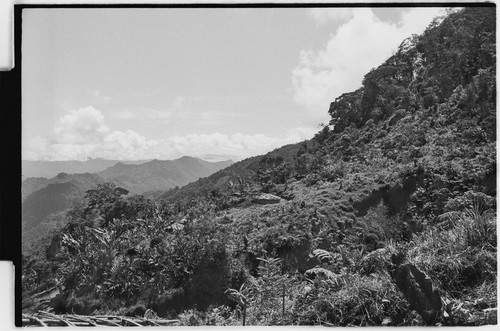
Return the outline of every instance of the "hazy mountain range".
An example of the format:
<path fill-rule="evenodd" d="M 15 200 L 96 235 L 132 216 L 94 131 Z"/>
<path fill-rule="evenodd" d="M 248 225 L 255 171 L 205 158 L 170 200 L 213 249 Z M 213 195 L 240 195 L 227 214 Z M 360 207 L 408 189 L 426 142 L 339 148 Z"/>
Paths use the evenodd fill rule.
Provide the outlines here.
<path fill-rule="evenodd" d="M 210 162 L 186 156 L 175 160 L 155 160 L 138 165 L 136 164 L 127 164 L 119 162 L 103 171 L 97 173 L 97 175 L 106 180 L 114 183 L 134 193 L 143 193 L 149 191 L 165 190 L 179 186 L 183 186 L 200 178 L 208 176 L 232 164 L 232 161 Z"/>
<path fill-rule="evenodd" d="M 119 162 L 126 164 L 142 164 L 151 160 L 124 161 L 110 160 L 98 158 L 91 158 L 85 161 L 79 161 L 75 160 L 67 161 L 38 161 L 22 160 L 22 172 L 23 180 L 32 177 L 40 177 L 51 178 L 62 172 L 70 174 L 83 173 L 93 173 L 105 170 Z"/>
<path fill-rule="evenodd" d="M 50 179 L 42 177 L 29 177 L 22 181 L 22 219 L 23 235 L 34 231 L 33 235 L 37 236 L 46 231 L 38 226 L 40 225 L 48 230 L 64 220 L 54 219 L 57 214 L 67 209 L 73 204 L 81 201 L 86 191 L 104 182 L 111 182 L 118 186 L 126 189 L 132 194 L 138 194 L 150 191 L 164 191 L 173 188 L 183 186 L 200 178 L 208 176 L 232 164 L 232 160 L 217 162 L 210 162 L 195 158 L 186 156 L 175 160 L 153 160 L 138 164 L 134 161 L 127 162 L 97 159 L 93 159 L 86 161 L 22 161 L 28 166 L 23 169 L 23 173 L 52 173 L 58 170 L 64 170 Z M 84 173 L 73 173 L 77 170 L 88 170 Z M 38 164 L 42 167 L 38 170 L 34 168 Z M 100 168 L 111 164 L 111 166 Z"/>

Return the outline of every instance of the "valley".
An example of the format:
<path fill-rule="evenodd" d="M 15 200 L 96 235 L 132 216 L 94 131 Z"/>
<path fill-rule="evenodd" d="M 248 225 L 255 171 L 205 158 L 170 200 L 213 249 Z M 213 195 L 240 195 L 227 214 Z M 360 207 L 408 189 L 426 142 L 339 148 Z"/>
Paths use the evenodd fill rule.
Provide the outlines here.
<path fill-rule="evenodd" d="M 205 177 L 231 164 L 233 161 L 209 162 L 200 159 L 189 157 L 184 157 L 179 159 L 163 161 L 155 160 L 139 164 L 127 164 L 118 162 L 101 171 L 93 173 L 73 173 L 61 172 L 49 179 L 41 177 L 25 179 L 22 183 L 22 196 L 23 242 L 27 243 L 64 224 L 65 213 L 70 207 L 74 206 L 84 198 L 85 192 L 100 184 L 110 182 L 126 189 L 132 194 L 153 194 L 185 185 L 200 178 Z M 61 161 L 55 163 L 55 169 L 70 171 L 74 169 L 71 162 L 65 163 Z M 95 159 L 88 165 L 79 162 L 80 167 L 88 169 L 94 167 Z M 108 164 L 114 161 L 100 160 L 100 164 Z M 44 162 L 47 169 L 52 167 L 51 162 Z"/>

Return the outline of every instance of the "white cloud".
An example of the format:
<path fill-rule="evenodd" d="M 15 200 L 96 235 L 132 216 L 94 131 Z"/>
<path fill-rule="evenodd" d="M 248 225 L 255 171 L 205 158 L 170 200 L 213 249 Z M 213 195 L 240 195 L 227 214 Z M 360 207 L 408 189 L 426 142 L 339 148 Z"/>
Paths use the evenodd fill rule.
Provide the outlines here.
<path fill-rule="evenodd" d="M 442 18 L 445 13 L 445 8 L 414 8 L 409 10 L 403 11 L 401 19 L 398 25 L 405 36 L 404 38 L 408 37 L 414 33 L 420 34 L 424 31 L 434 18 L 438 17 Z M 450 9 L 453 11 L 456 9 Z"/>
<path fill-rule="evenodd" d="M 309 11 L 310 16 L 320 24 L 324 24 L 331 21 L 337 21 L 342 22 L 351 19 L 354 14 L 354 8 L 314 8 Z"/>
<path fill-rule="evenodd" d="M 249 135 L 238 133 L 227 135 L 217 132 L 209 134 L 190 134 L 183 136 L 176 135 L 165 140 L 162 146 L 166 146 L 170 150 L 175 152 L 175 156 L 171 156 L 166 158 L 172 158 L 184 155 L 189 155 L 202 158 L 206 155 L 220 155 L 221 160 L 231 156 L 236 160 L 240 160 L 249 157 L 266 153 L 274 149 L 287 144 L 296 143 L 311 138 L 319 129 L 299 127 L 289 130 L 286 135 L 282 137 L 270 136 L 262 134 L 257 134 Z"/>
<path fill-rule="evenodd" d="M 319 128 L 305 127 L 296 127 L 298 128 L 289 129 L 286 135 L 284 140 L 287 144 L 292 143 L 294 143 L 312 138 L 319 130 Z"/>
<path fill-rule="evenodd" d="M 404 12 L 398 24 L 382 21 L 369 8 L 351 9 L 352 16 L 348 21 L 340 26 L 322 49 L 308 50 L 302 50 L 299 56 L 299 63 L 292 71 L 292 82 L 294 90 L 294 101 L 307 109 L 311 118 L 323 122 L 328 121 L 328 108 L 330 103 L 341 94 L 355 90 L 361 86 L 362 79 L 369 70 L 382 64 L 397 48 L 402 41 L 414 33 L 422 33 L 435 16 L 442 10 L 438 8 L 415 8 Z M 342 12 L 326 11 L 320 14 L 318 10 L 310 12 L 312 17 L 321 22 L 331 19 L 347 19 L 349 12 Z"/>
<path fill-rule="evenodd" d="M 53 132 L 50 138 L 53 143 L 63 142 L 67 144 L 86 144 L 99 142 L 109 132 L 109 128 L 104 124 L 104 117 L 100 111 L 90 106 L 75 110 L 71 110 L 68 114 L 60 118 L 57 122 Z"/>
<path fill-rule="evenodd" d="M 230 135 L 220 133 L 175 135 L 164 139 L 150 139 L 132 130 L 120 131 L 114 131 L 106 125 L 102 112 L 91 106 L 70 111 L 59 120 L 51 133 L 46 137 L 37 137 L 28 141 L 23 141 L 23 159 L 34 160 L 85 160 L 89 157 L 124 160 L 151 159 L 174 159 L 185 155 L 194 156 L 202 158 L 206 155 L 219 155 L 221 159 L 226 159 L 230 156 L 236 160 L 265 153 L 283 145 L 298 142 L 312 137 L 319 129 L 303 127 L 291 129 L 283 136 L 270 136 L 262 134 L 247 134 L 237 133 Z"/>

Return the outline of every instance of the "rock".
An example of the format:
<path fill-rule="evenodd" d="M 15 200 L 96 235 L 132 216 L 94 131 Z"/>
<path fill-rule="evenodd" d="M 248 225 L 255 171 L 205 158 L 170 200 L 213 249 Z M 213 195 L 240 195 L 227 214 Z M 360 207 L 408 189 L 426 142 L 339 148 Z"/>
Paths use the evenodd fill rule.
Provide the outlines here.
<path fill-rule="evenodd" d="M 441 298 L 437 290 L 433 288 L 432 282 L 430 278 L 413 265 L 408 263 L 399 267 L 396 272 L 396 283 L 401 292 L 403 293 L 410 305 L 410 307 L 416 310 L 420 314 L 427 325 L 433 325 L 441 310 L 442 306 Z"/>
<path fill-rule="evenodd" d="M 261 194 L 252 198 L 252 202 L 258 204 L 275 204 L 280 202 L 280 197 L 268 193 L 264 193 L 262 194 Z"/>

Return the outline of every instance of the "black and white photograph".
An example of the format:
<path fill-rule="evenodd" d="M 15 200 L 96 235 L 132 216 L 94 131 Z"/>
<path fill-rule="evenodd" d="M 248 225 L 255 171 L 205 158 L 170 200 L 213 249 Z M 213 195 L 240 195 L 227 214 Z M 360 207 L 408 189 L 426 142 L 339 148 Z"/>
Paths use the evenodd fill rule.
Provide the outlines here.
<path fill-rule="evenodd" d="M 20 53 L 21 87 L 21 189 L 19 221 L 21 246 L 17 297 L 21 326 L 216 326 L 414 326 L 489 326 L 497 324 L 496 6 L 492 3 L 376 3 L 368 4 L 276 4 L 242 3 L 131 5 L 15 5 L 22 9 Z"/>

